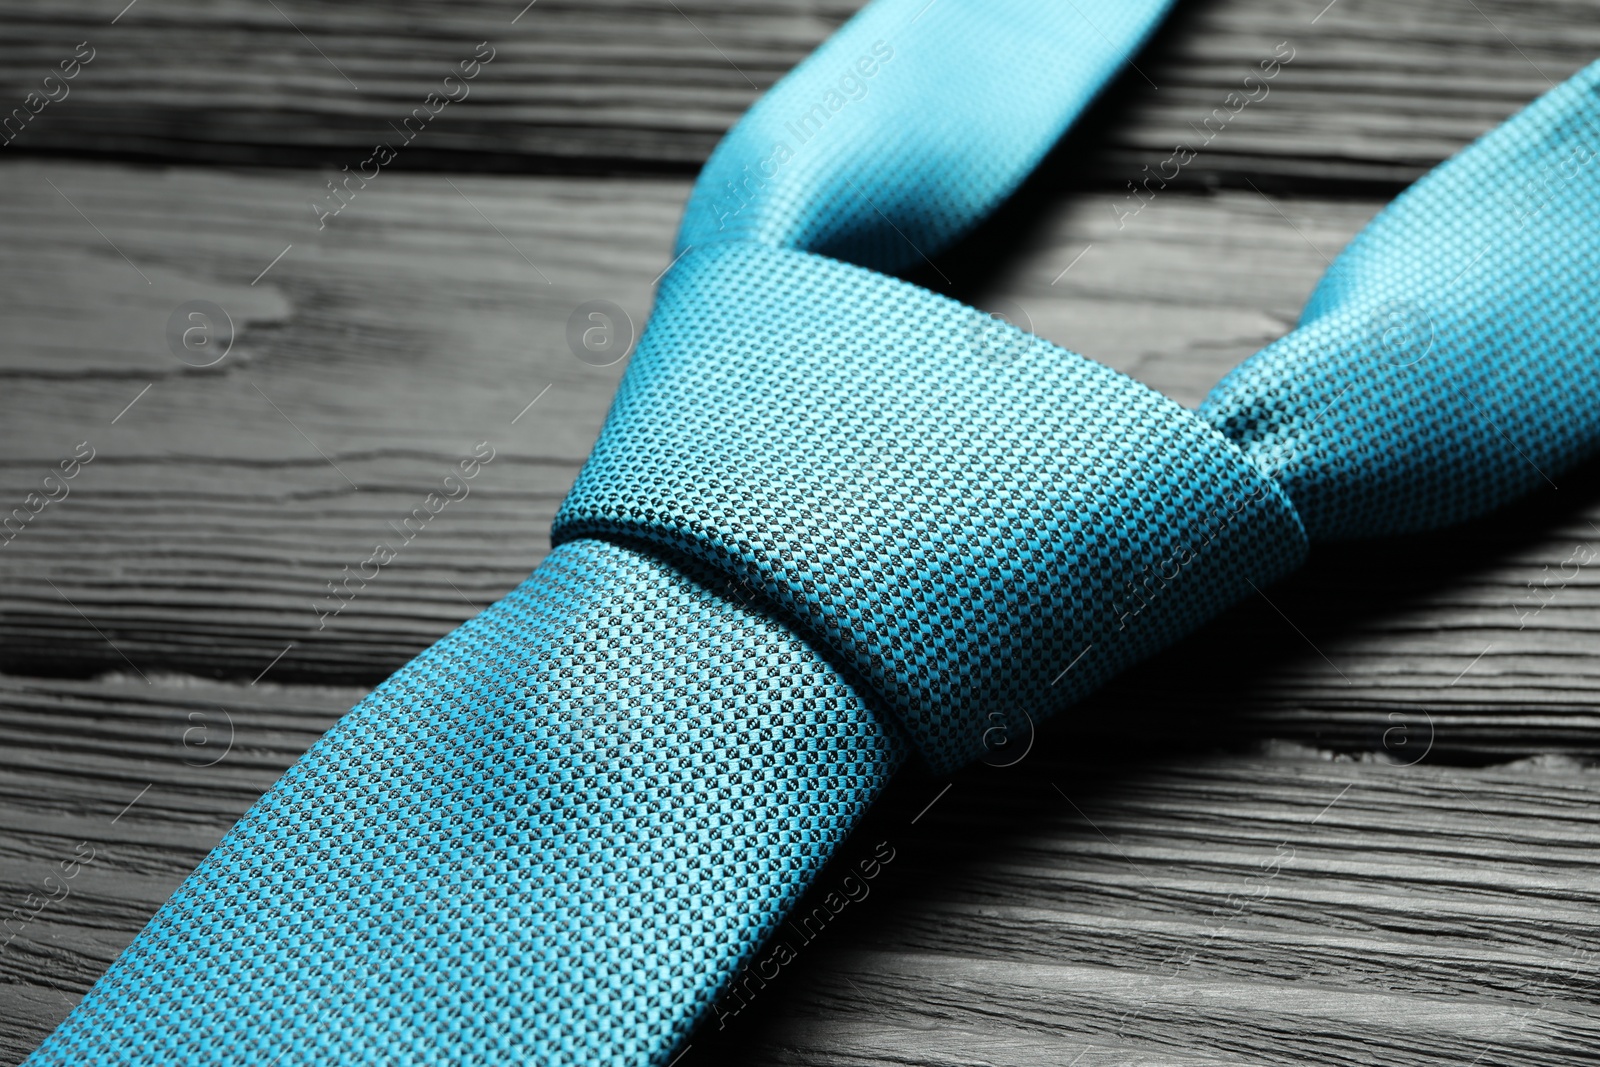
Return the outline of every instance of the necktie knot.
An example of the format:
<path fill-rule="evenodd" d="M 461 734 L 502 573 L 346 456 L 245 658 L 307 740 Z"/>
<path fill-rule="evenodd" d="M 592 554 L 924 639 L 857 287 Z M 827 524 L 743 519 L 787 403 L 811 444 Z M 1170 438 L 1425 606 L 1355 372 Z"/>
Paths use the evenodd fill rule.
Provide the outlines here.
<path fill-rule="evenodd" d="M 1073 701 L 1250 592 L 1292 570 L 1305 557 L 1306 539 L 1285 494 L 1228 441 L 1191 412 L 1117 372 L 1030 336 L 981 312 L 887 276 L 804 252 L 727 242 L 687 253 L 664 279 L 650 325 L 624 378 L 606 428 L 556 519 L 554 539 L 622 538 L 697 559 L 718 571 L 730 595 L 763 603 L 864 684 L 934 767 L 951 768 L 981 755 L 998 709 L 1015 729 Z"/>
<path fill-rule="evenodd" d="M 1590 452 L 1600 437 L 1600 332 L 1585 298 L 1600 270 L 1600 183 L 1580 181 L 1600 150 L 1600 64 L 1578 75 L 1408 191 L 1357 238 L 1319 284 L 1298 329 L 1237 368 L 1194 414 L 1119 374 L 931 292 L 816 252 L 843 250 L 863 265 L 899 262 L 883 242 L 920 252 L 906 227 L 937 248 L 971 225 L 1039 145 L 1008 135 L 1008 150 L 982 163 L 977 190 L 919 198 L 880 176 L 867 192 L 849 176 L 866 152 L 854 117 L 830 127 L 843 155 L 799 163 L 809 200 L 774 176 L 730 233 L 711 196 L 727 173 L 848 47 L 866 47 L 886 4 L 816 55 L 733 131 L 696 185 L 674 265 L 597 446 L 557 517 L 553 539 L 628 538 L 708 564 L 738 598 L 762 602 L 875 696 L 934 768 L 951 768 L 982 754 L 995 713 L 1034 719 L 1065 705 L 1301 563 L 1311 540 L 1393 534 L 1448 525 L 1493 509 Z M 890 88 L 878 102 L 910 123 L 925 180 L 944 180 L 926 157 L 942 143 Z M 1058 111 L 1082 95 L 1071 77 L 1040 96 Z M 932 214 L 901 211 L 911 201 L 936 205 Z M 935 94 L 962 113 L 944 85 Z"/>

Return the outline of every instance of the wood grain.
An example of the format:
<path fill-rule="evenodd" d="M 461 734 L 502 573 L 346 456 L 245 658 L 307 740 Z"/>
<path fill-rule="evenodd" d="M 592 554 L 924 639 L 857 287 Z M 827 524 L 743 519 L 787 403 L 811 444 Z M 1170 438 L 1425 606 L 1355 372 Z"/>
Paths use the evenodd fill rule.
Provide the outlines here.
<path fill-rule="evenodd" d="M 97 50 L 64 99 L 46 106 L 6 150 L 235 163 L 355 165 L 486 39 L 496 52 L 469 94 L 406 148 L 405 166 L 591 171 L 693 169 L 756 97 L 861 5 L 858 0 L 681 0 L 541 0 L 518 17 L 521 3 L 295 2 L 268 5 L 180 0 L 138 4 L 111 24 L 122 3 L 9 0 L 0 5 L 0 101 L 20 102 L 82 40 Z M 1242 178 L 1396 189 L 1600 53 L 1596 0 L 1410 0 L 1337 0 L 1183 0 L 1169 25 L 1114 89 L 1095 123 L 1104 130 L 1102 151 L 1078 166 L 1078 178 L 1121 189 L 1184 143 L 1204 150 L 1182 177 L 1189 184 L 1242 184 Z M 1263 97 L 1205 138 L 1205 122 L 1282 41 L 1295 56 Z"/>
<path fill-rule="evenodd" d="M 339 165 L 358 162 L 451 74 L 486 41 L 494 58 L 430 127 L 404 150 L 408 161 L 470 158 L 476 166 L 679 169 L 694 167 L 750 102 L 861 6 L 859 0 L 746 0 L 730 4 L 693 0 L 541 0 L 534 5 L 466 0 L 445 5 L 411 0 L 330 4 L 285 1 L 274 5 L 190 1 L 136 6 L 113 25 L 106 5 L 78 1 L 65 4 L 9 2 L 0 11 L 6 30 L 0 52 L 4 97 L 18 100 L 85 38 L 97 51 L 64 100 L 42 111 L 13 146 L 31 151 L 99 152 L 162 159 L 271 163 L 317 159 Z"/>
<path fill-rule="evenodd" d="M 904 857 L 857 910 L 808 946 L 766 1009 L 763 989 L 724 1031 L 705 1027 L 705 1050 L 755 1047 L 754 1060 L 777 1063 L 1187 1063 L 1571 1063 L 1593 1055 L 1599 1042 L 1596 902 L 1594 774 L 1534 765 L 1486 772 L 1345 762 L 1311 749 L 1271 745 L 1258 756 L 1177 754 L 1128 762 L 1078 748 L 1083 739 L 1062 737 L 1042 747 L 1035 762 L 962 776 L 914 828 L 908 822 L 939 789 L 928 782 L 885 805 L 865 839 L 893 841 Z"/>

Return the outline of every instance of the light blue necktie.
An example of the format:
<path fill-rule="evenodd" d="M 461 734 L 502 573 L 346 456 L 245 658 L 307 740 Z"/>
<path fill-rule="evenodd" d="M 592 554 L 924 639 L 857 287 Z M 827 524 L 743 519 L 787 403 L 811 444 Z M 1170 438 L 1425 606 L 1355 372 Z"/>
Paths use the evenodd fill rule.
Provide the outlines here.
<path fill-rule="evenodd" d="M 941 252 L 1010 194 L 1165 12 L 1160 0 L 876 0 L 763 99 L 720 145 L 694 189 L 673 266 L 595 450 L 556 520 L 554 550 L 527 582 L 407 665 L 344 718 L 221 841 L 29 1064 L 665 1064 L 760 947 L 908 752 L 943 770 L 981 755 L 997 721 L 1046 716 L 1300 563 L 1310 540 L 1400 533 L 1454 523 L 1513 499 L 1595 451 L 1599 441 L 1600 67 L 1590 67 L 1414 186 L 1361 234 L 1321 282 L 1295 332 L 1243 364 L 1193 413 L 1115 372 L 885 274 Z"/>

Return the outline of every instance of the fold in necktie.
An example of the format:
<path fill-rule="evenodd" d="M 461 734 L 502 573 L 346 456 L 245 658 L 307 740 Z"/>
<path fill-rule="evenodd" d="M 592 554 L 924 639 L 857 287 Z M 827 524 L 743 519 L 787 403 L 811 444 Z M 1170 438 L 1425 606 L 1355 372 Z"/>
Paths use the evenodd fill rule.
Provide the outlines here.
<path fill-rule="evenodd" d="M 1411 188 L 1353 241 L 1314 293 L 1299 328 L 1231 373 L 1195 413 L 1104 367 L 885 274 L 948 247 L 1013 190 L 1164 13 L 1163 1 L 877 0 L 777 86 L 727 136 L 695 185 L 673 265 L 594 451 L 557 518 L 551 555 L 521 587 L 417 657 L 347 715 L 224 837 L 29 1064 L 669 1063 L 909 752 L 944 770 L 984 753 L 996 719 L 1050 714 L 1303 561 L 1309 540 L 1402 533 L 1461 521 L 1535 488 L 1600 445 L 1600 366 L 1593 300 L 1600 275 L 1600 65 L 1581 72 Z"/>

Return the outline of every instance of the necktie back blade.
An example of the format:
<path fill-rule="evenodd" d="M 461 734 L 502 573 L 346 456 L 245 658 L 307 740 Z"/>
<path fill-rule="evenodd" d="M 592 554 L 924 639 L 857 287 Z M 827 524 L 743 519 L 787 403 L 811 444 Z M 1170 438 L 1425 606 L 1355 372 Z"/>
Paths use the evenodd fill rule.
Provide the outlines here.
<path fill-rule="evenodd" d="M 1481 515 L 1547 483 L 1600 448 L 1600 134 L 1600 65 L 1594 63 L 1428 174 L 1381 212 L 1335 261 L 1307 304 L 1299 329 L 1234 369 L 1202 404 L 1199 412 L 1284 486 L 1313 540 L 1383 536 L 1439 528 Z"/>
<path fill-rule="evenodd" d="M 744 242 L 809 251 L 891 273 L 945 250 L 1010 195 L 1108 82 L 1126 66 L 1171 5 L 1169 0 L 878 0 L 863 9 L 759 100 L 717 147 L 694 185 L 676 250 L 719 242 Z"/>

